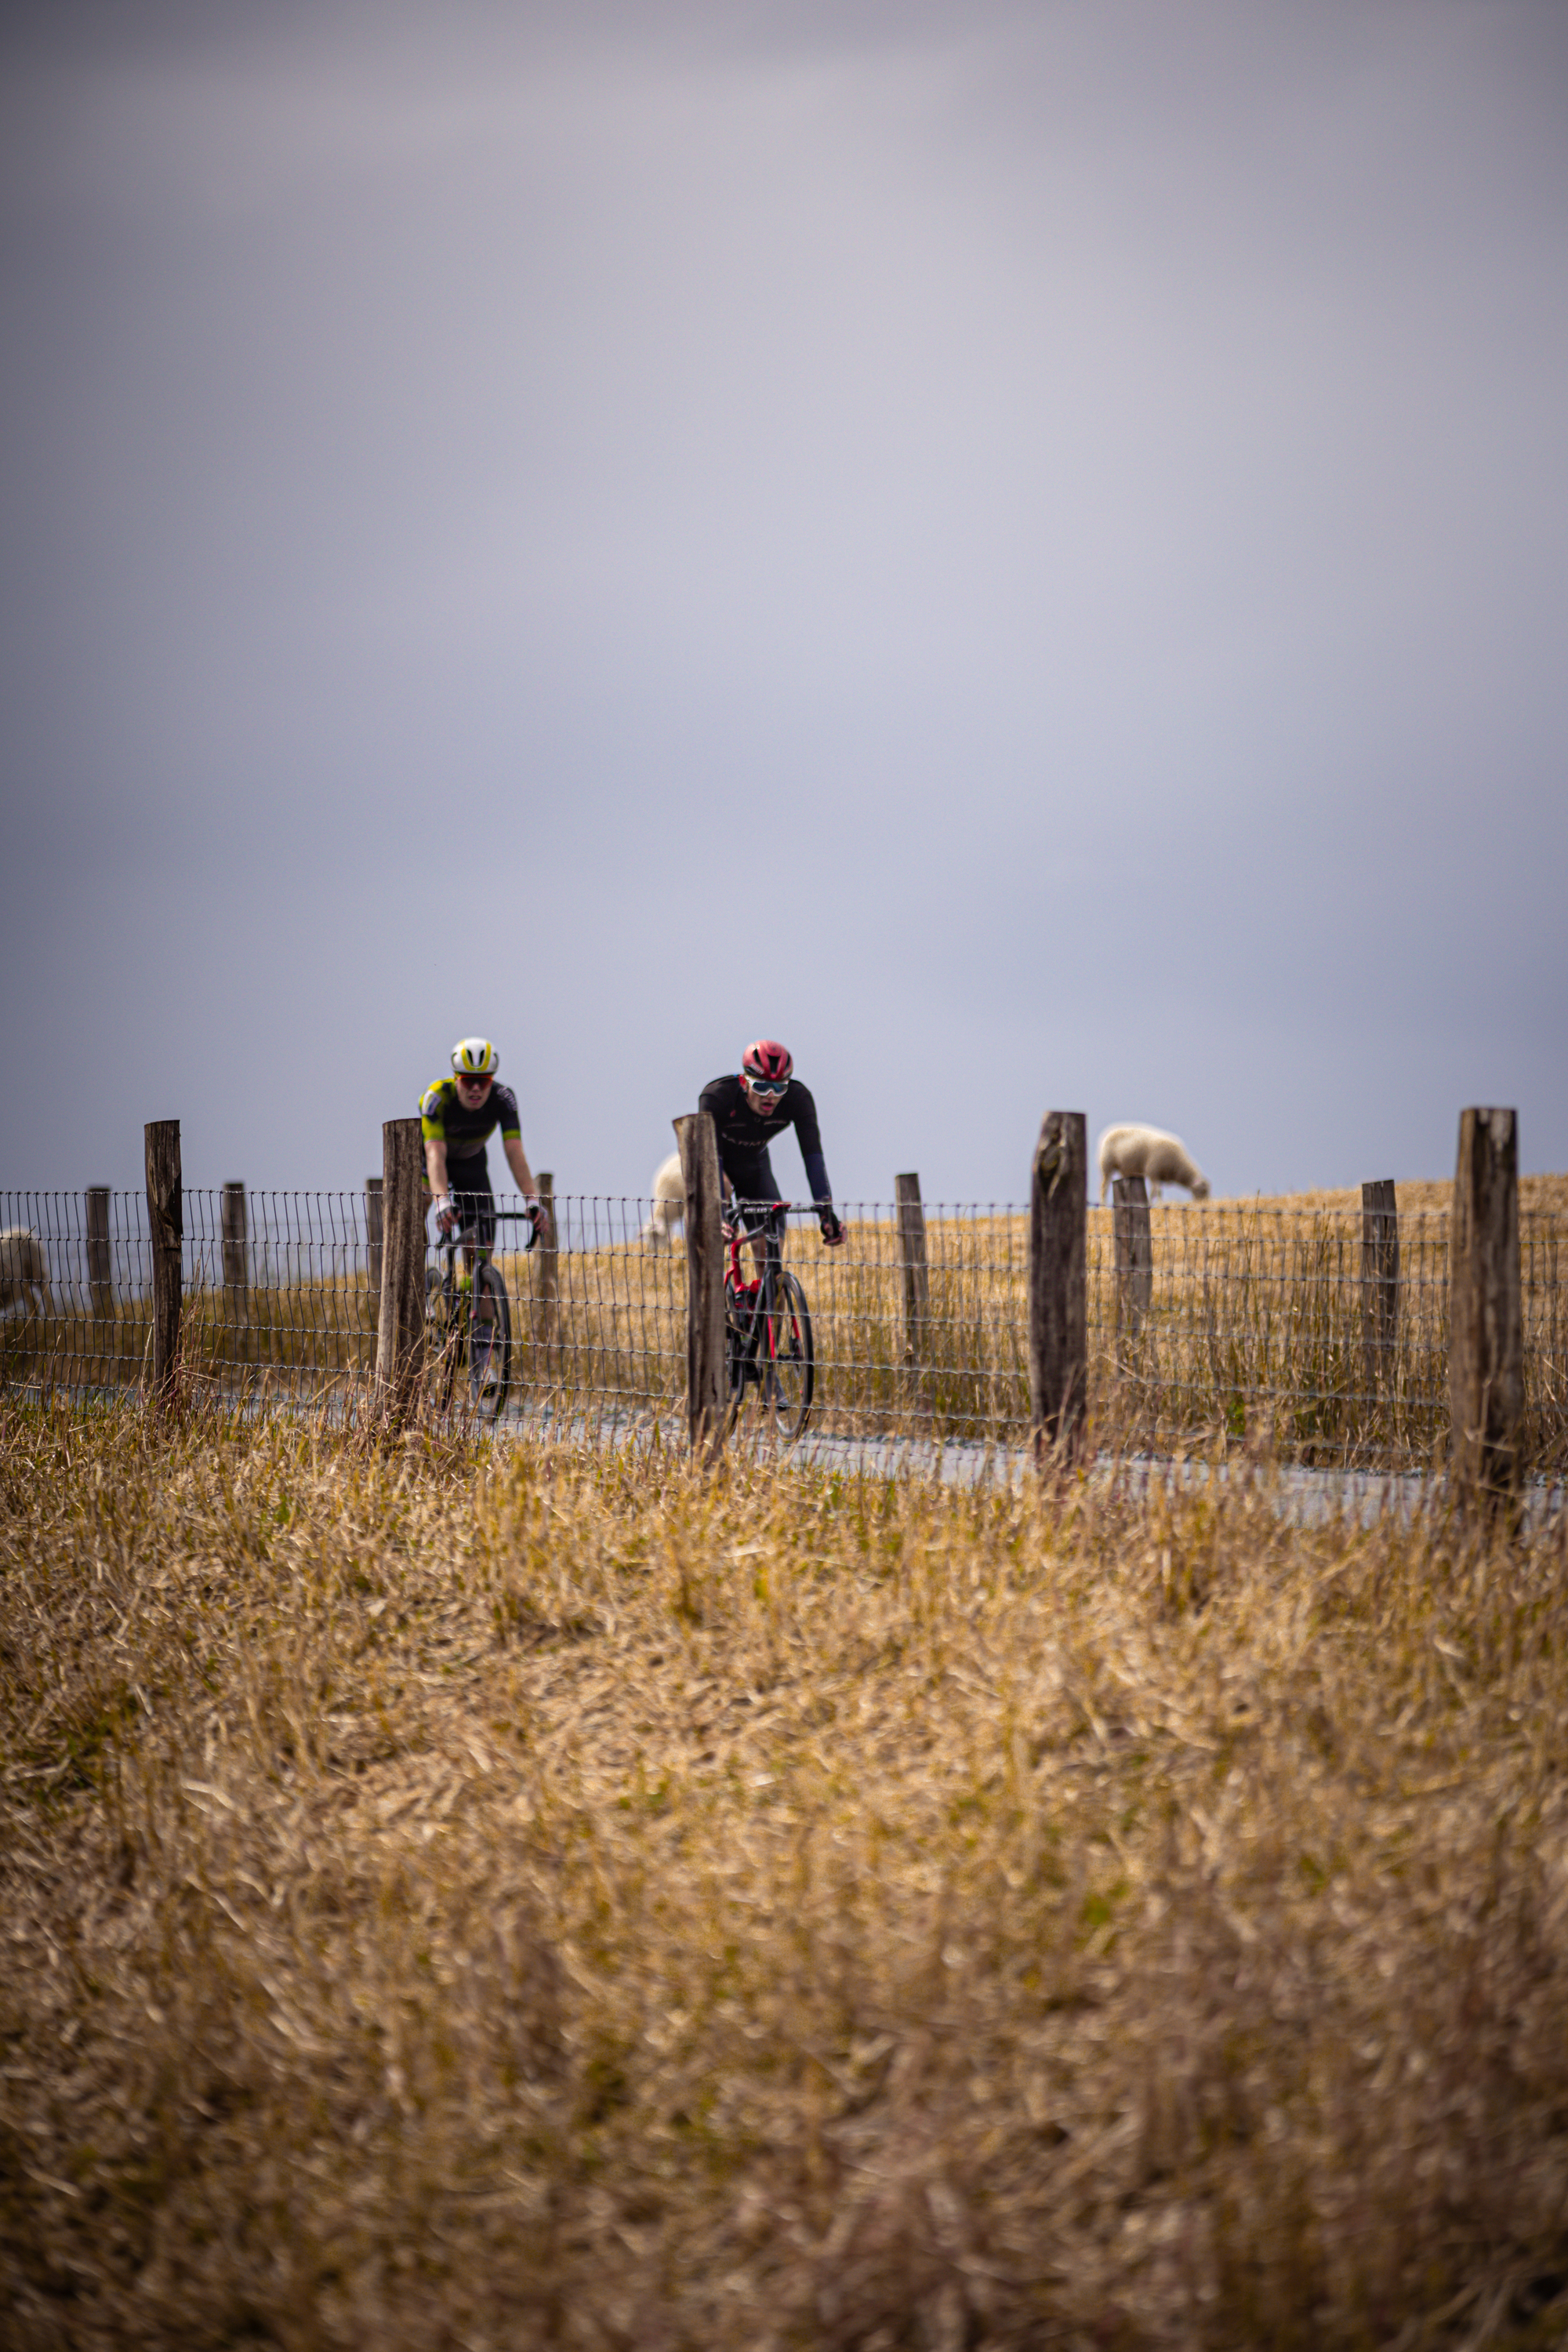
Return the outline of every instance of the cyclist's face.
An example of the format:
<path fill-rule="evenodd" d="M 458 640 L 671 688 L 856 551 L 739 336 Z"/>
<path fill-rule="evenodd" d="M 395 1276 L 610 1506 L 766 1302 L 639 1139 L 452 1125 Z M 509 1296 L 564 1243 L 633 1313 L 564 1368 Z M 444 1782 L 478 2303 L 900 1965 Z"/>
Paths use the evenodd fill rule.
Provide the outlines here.
<path fill-rule="evenodd" d="M 783 1091 L 772 1094 L 763 1091 L 748 1078 L 743 1081 L 748 1100 L 752 1108 L 761 1116 L 765 1118 L 772 1116 L 784 1097 Z"/>
<path fill-rule="evenodd" d="M 460 1074 L 456 1077 L 460 1100 L 467 1108 L 476 1108 L 483 1103 L 492 1085 L 491 1075 L 474 1076 Z"/>

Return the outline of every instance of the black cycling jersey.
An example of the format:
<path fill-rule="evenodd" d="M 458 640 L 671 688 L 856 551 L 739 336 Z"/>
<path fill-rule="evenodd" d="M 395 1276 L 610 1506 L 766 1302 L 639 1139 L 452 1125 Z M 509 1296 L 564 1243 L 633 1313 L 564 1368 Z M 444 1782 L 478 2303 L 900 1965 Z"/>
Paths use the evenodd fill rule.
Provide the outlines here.
<path fill-rule="evenodd" d="M 493 1082 L 482 1104 L 471 1109 L 462 1104 L 454 1077 L 435 1081 L 419 1098 L 423 1139 L 445 1142 L 450 1176 L 454 1162 L 475 1160 L 483 1168 L 486 1140 L 499 1125 L 503 1139 L 521 1139 L 520 1112 L 514 1091 L 498 1082 Z"/>
<path fill-rule="evenodd" d="M 764 1118 L 748 1101 L 738 1073 L 716 1078 L 702 1089 L 699 1108 L 713 1118 L 721 1167 L 739 1198 L 764 1200 L 780 1198 L 768 1157 L 768 1145 L 783 1129 L 795 1128 L 814 1203 L 831 1202 L 831 1190 L 825 1160 L 814 1097 L 806 1087 L 794 1079 L 773 1113 Z"/>

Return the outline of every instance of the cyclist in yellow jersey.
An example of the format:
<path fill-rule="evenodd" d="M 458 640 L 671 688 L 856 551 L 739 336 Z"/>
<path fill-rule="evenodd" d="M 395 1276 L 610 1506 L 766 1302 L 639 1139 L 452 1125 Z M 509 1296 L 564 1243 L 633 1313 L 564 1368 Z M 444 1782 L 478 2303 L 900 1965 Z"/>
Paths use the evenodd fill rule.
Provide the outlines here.
<path fill-rule="evenodd" d="M 541 1239 L 548 1236 L 549 1216 L 540 1200 L 521 1140 L 518 1105 L 514 1091 L 496 1081 L 499 1055 L 489 1040 L 472 1037 L 460 1040 L 452 1051 L 452 1076 L 434 1082 L 421 1096 L 420 1108 L 426 1168 L 438 1229 L 445 1234 L 459 1223 L 469 1231 L 475 1245 L 488 1250 L 495 1236 L 495 1207 L 485 1150 L 488 1138 L 500 1127 L 504 1154 Z"/>

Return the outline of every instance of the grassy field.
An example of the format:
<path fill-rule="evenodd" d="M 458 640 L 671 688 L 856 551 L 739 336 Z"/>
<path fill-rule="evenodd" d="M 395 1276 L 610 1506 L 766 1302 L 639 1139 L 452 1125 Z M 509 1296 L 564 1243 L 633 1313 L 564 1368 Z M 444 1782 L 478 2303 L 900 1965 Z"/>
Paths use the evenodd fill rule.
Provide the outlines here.
<path fill-rule="evenodd" d="M 1546 2347 L 1568 2328 L 1568 1557 L 1562 1526 L 1521 1548 L 1430 1528 L 1287 1530 L 1259 1490 L 1135 1503 L 1079 1486 L 1019 1498 L 591 1454 L 480 1452 L 428 1435 L 391 1451 L 283 1422 L 160 1431 L 131 1411 L 47 1415 L 0 1406 L 0 1849 L 6 1962 L 0 1973 L 0 2305 L 14 2346 L 798 2347 Z"/>

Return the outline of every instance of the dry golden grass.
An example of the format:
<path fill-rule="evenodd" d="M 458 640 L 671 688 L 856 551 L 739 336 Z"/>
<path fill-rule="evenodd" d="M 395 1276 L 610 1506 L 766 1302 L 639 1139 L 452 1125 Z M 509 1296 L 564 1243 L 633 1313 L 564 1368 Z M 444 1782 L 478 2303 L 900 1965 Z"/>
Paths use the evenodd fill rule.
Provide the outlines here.
<path fill-rule="evenodd" d="M 1514 1549 L 1444 1528 L 1289 1531 L 1259 1492 L 1123 1503 L 1102 1494 L 971 1495 L 521 1448 L 488 1457 L 426 1438 L 387 1454 L 295 1425 L 49 1416 L 0 1410 L 0 1744 L 6 1966 L 0 1980 L 0 2305 L 16 2346 L 673 2347 L 1544 2347 L 1563 2340 L 1568 2278 L 1568 1552 L 1562 1528 Z"/>
<path fill-rule="evenodd" d="M 1360 1219 L 1362 1205 L 1360 1187 L 1310 1190 L 1279 1195 L 1240 1196 L 1214 1201 L 1214 1206 L 1254 1207 L 1280 1212 L 1329 1211 Z M 1521 1217 L 1568 1218 L 1568 1174 L 1522 1175 L 1518 1181 Z M 1453 1204 L 1453 1178 L 1396 1181 L 1396 1195 L 1400 1213 L 1423 1215 L 1447 1214 Z"/>

